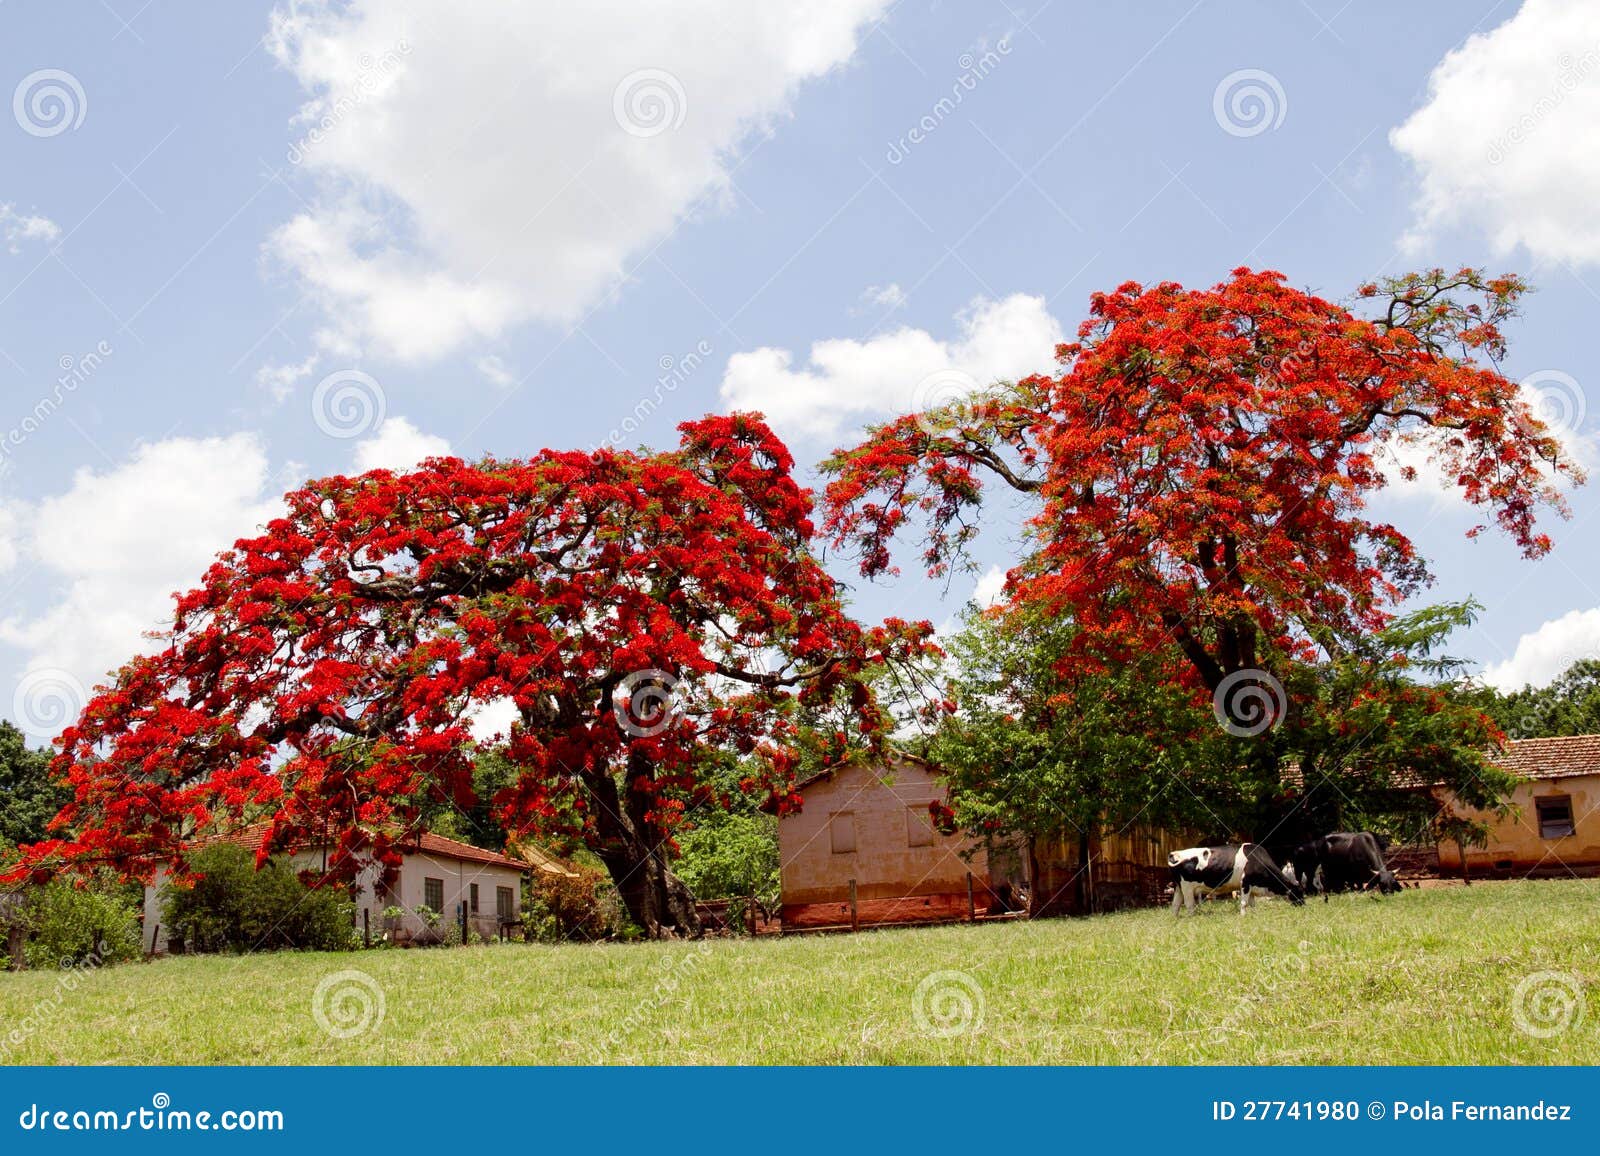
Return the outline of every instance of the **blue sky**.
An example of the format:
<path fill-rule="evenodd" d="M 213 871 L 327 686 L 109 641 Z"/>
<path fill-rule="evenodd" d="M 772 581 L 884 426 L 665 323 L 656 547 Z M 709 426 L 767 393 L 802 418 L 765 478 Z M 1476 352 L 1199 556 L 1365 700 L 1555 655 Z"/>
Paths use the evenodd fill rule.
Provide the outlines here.
<path fill-rule="evenodd" d="M 905 410 L 929 375 L 981 376 L 1049 369 L 1051 334 L 1076 327 L 1090 293 L 1130 279 L 1212 284 L 1240 263 L 1280 269 L 1294 282 L 1337 298 L 1371 276 L 1439 263 L 1521 270 L 1538 286 L 1512 336 L 1508 372 L 1550 392 L 1576 451 L 1587 454 L 1600 414 L 1591 405 L 1600 242 L 1588 220 L 1600 186 L 1593 122 L 1600 105 L 1600 20 L 1571 0 L 1402 6 L 1372 3 L 970 4 L 844 0 L 777 11 L 721 0 L 660 7 L 620 1 L 552 15 L 507 2 L 441 5 L 100 4 L 74 9 L 15 0 L 0 7 L 0 199 L 0 708 L 41 737 L 163 616 L 166 593 L 194 582 L 210 554 L 270 514 L 274 497 L 307 476 L 410 461 L 427 452 L 526 454 L 541 447 L 672 442 L 674 422 L 737 403 L 762 405 L 807 464 L 869 420 Z M 1552 556 L 1529 564 L 1496 535 L 1466 541 L 1473 517 L 1447 496 L 1419 486 L 1383 504 L 1436 564 L 1435 598 L 1479 597 L 1488 611 L 1458 646 L 1507 681 L 1544 680 L 1600 643 L 1600 585 L 1593 542 L 1600 487 L 1578 490 Z M 902 579 L 856 590 L 860 614 L 950 618 L 979 575 L 936 584 L 908 571 Z M 1010 560 L 1015 522 L 1002 514 L 978 548 L 983 569 Z"/>

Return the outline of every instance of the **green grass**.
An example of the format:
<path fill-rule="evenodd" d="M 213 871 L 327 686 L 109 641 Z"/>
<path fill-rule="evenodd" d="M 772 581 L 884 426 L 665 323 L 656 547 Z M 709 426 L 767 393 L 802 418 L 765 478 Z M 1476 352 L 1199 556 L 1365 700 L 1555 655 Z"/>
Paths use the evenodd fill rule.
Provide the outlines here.
<path fill-rule="evenodd" d="M 518 944 L 466 949 L 178 958 L 105 969 L 62 993 L 57 974 L 0 975 L 0 1059 L 24 1063 L 297 1064 L 388 1063 L 1077 1063 L 1592 1064 L 1600 1061 L 1600 881 L 1563 881 L 1412 891 L 1383 900 L 1351 895 L 1297 910 L 1273 901 L 1240 918 L 1234 904 L 1211 904 L 1191 919 L 1151 910 L 1094 918 L 751 941 L 556 947 Z M 347 1039 L 329 1034 L 312 1015 L 319 981 L 358 968 L 382 991 L 383 1022 Z M 1559 972 L 1593 1005 L 1564 1030 L 1540 1039 L 1515 1027 L 1513 995 L 1527 976 Z M 976 990 L 936 977 L 920 1023 L 915 1006 L 918 986 L 935 972 L 964 972 Z M 1536 1028 L 1550 1008 L 1529 1003 Z M 975 1016 L 962 1028 L 963 999 Z"/>

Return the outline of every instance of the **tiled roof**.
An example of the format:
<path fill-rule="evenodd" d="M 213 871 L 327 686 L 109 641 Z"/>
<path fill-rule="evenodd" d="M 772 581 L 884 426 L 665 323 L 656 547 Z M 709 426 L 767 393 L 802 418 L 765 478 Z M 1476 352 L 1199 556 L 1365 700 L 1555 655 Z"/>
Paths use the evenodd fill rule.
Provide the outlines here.
<path fill-rule="evenodd" d="M 1503 751 L 1492 757 L 1498 765 L 1522 777 L 1532 779 L 1555 779 L 1600 773 L 1600 734 L 1522 739 L 1509 742 Z"/>
<path fill-rule="evenodd" d="M 510 868 L 520 871 L 528 870 L 530 863 L 511 858 L 503 854 L 431 833 L 425 833 L 400 845 L 399 850 L 408 854 L 422 853 L 455 860 Z M 216 836 L 204 841 L 209 843 L 220 842 L 235 844 L 258 854 L 269 826 L 262 822 L 228 834 Z"/>
<path fill-rule="evenodd" d="M 1532 780 L 1552 780 L 1585 775 L 1600 775 L 1600 734 L 1509 740 L 1503 748 L 1485 752 L 1493 763 L 1523 779 Z M 1400 789 L 1422 788 L 1431 785 L 1415 771 L 1401 770 L 1392 777 L 1393 786 Z M 1286 762 L 1279 771 L 1285 785 L 1300 787 L 1304 785 L 1301 767 L 1297 762 Z"/>

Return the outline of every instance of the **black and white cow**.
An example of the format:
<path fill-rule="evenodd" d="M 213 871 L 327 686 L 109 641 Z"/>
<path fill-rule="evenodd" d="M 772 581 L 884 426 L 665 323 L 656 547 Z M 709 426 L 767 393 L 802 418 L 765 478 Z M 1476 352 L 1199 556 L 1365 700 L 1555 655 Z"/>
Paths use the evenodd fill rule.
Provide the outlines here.
<path fill-rule="evenodd" d="M 1348 889 L 1375 890 L 1386 894 L 1401 891 L 1400 884 L 1385 864 L 1380 843 L 1371 832 L 1335 832 L 1300 845 L 1291 856 L 1296 876 L 1309 890 L 1320 889 L 1326 902 L 1330 892 Z"/>
<path fill-rule="evenodd" d="M 1171 853 L 1169 859 L 1174 889 L 1171 912 L 1178 916 L 1181 906 L 1193 914 L 1199 896 L 1239 893 L 1241 914 L 1248 909 L 1255 891 L 1262 890 L 1286 897 L 1297 906 L 1304 903 L 1302 888 L 1286 877 L 1267 850 L 1256 844 L 1243 844 L 1189 848 Z"/>

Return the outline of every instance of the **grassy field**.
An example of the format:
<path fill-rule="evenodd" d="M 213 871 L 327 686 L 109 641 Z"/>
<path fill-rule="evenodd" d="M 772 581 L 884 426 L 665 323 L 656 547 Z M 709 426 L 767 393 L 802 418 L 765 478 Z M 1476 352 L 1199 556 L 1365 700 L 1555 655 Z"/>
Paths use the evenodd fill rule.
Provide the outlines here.
<path fill-rule="evenodd" d="M 470 949 L 176 958 L 69 976 L 41 972 L 0 975 L 0 1059 L 15 1063 L 309 1064 L 340 1063 L 1003 1063 L 1451 1063 L 1600 1063 L 1600 881 L 1564 881 L 1411 891 L 1384 900 L 1351 896 L 1297 910 L 1273 901 L 1240 918 L 1234 904 L 1209 904 L 1193 919 L 1152 910 L 1093 918 L 752 941 L 557 947 L 514 944 Z"/>

